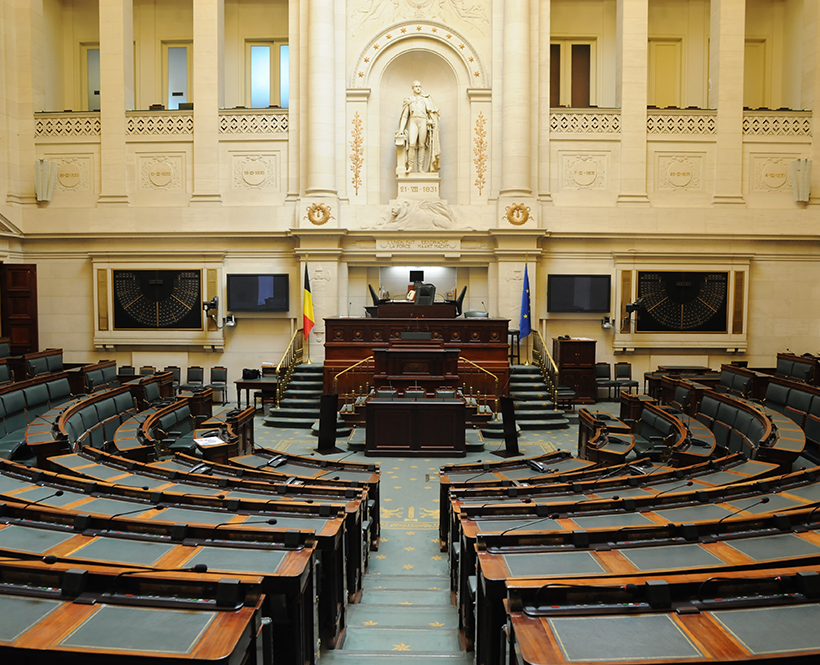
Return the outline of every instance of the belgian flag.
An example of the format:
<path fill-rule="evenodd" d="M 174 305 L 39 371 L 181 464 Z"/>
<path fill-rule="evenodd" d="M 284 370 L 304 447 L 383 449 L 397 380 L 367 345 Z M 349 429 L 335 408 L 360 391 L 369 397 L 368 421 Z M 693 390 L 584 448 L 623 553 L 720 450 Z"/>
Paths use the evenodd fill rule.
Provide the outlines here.
<path fill-rule="evenodd" d="M 304 336 L 307 341 L 309 335 L 315 324 L 315 322 L 311 289 L 309 279 L 308 267 L 305 263 L 304 280 L 304 291 L 303 314 L 303 320 Z"/>

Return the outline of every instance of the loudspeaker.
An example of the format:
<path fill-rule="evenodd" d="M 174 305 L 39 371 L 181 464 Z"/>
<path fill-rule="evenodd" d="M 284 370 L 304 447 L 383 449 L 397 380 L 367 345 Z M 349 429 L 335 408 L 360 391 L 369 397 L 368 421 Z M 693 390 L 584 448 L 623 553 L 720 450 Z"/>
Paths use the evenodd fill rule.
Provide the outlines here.
<path fill-rule="evenodd" d="M 504 450 L 495 451 L 491 454 L 504 458 L 518 456 L 522 455 L 518 447 L 516 422 L 514 408 L 514 402 L 512 398 L 508 397 L 501 397 L 501 412 L 503 420 L 503 425 L 505 441 L 505 446 Z"/>
<path fill-rule="evenodd" d="M 344 451 L 335 446 L 336 436 L 336 425 L 338 410 L 338 394 L 323 394 L 320 400 L 320 407 L 318 445 L 316 452 L 323 455 L 339 453 Z"/>

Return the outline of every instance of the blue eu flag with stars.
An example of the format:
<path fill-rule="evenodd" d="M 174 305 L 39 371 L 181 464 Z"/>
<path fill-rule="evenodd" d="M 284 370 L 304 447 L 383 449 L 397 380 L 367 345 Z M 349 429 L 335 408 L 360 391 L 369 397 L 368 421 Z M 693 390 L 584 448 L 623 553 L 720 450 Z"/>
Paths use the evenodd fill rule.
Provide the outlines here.
<path fill-rule="evenodd" d="M 525 273 L 523 283 L 523 287 L 521 307 L 520 330 L 520 338 L 522 339 L 531 333 L 530 291 L 529 287 L 528 268 L 525 264 Z"/>

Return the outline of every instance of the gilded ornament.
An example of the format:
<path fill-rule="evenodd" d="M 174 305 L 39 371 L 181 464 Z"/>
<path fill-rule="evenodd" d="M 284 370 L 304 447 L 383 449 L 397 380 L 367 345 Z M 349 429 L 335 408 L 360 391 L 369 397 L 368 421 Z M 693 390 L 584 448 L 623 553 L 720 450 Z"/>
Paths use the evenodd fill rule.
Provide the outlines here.
<path fill-rule="evenodd" d="M 518 226 L 524 225 L 530 219 L 530 207 L 519 204 L 513 204 L 506 208 L 504 216 L 509 223 Z"/>
<path fill-rule="evenodd" d="M 481 111 L 476 120 L 473 152 L 474 164 L 476 175 L 476 179 L 474 183 L 481 195 L 486 182 L 485 178 L 486 174 L 488 157 L 487 152 L 488 145 L 486 128 L 486 120 Z"/>
<path fill-rule="evenodd" d="M 361 172 L 364 160 L 363 141 L 363 126 L 361 118 L 358 112 L 356 112 L 352 121 L 353 128 L 351 132 L 352 140 L 350 141 L 351 153 L 351 169 L 353 176 L 351 183 L 355 190 L 357 196 L 359 192 L 359 189 L 362 185 Z"/>
<path fill-rule="evenodd" d="M 307 208 L 305 217 L 313 224 L 318 226 L 326 223 L 331 219 L 335 219 L 332 215 L 330 206 L 323 203 L 314 203 Z"/>

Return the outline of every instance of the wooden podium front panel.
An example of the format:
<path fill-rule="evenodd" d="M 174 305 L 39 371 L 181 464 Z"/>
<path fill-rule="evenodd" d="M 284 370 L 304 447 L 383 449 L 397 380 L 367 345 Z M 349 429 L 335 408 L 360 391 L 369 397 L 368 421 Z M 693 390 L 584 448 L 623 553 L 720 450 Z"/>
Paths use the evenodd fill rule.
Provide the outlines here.
<path fill-rule="evenodd" d="M 499 377 L 499 386 L 507 386 L 509 374 L 507 319 L 406 319 L 331 317 L 324 319 L 326 326 L 324 392 L 332 392 L 334 378 L 337 373 L 374 354 L 375 349 L 387 348 L 391 340 L 400 340 L 403 332 L 430 332 L 432 341 L 443 342 L 444 349 L 459 349 L 459 354 Z"/>
<path fill-rule="evenodd" d="M 458 360 L 460 349 L 445 348 L 440 344 L 427 346 L 422 344 L 374 349 L 375 369 L 373 379 L 375 388 L 390 386 L 401 392 L 411 386 L 420 386 L 430 393 L 441 387 L 459 387 Z"/>
<path fill-rule="evenodd" d="M 366 444 L 365 455 L 370 456 L 412 456 L 416 457 L 439 456 L 455 456 L 460 457 L 465 455 L 465 404 L 460 401 L 444 401 L 429 399 L 415 401 L 398 399 L 392 401 L 370 400 L 366 407 Z"/>

